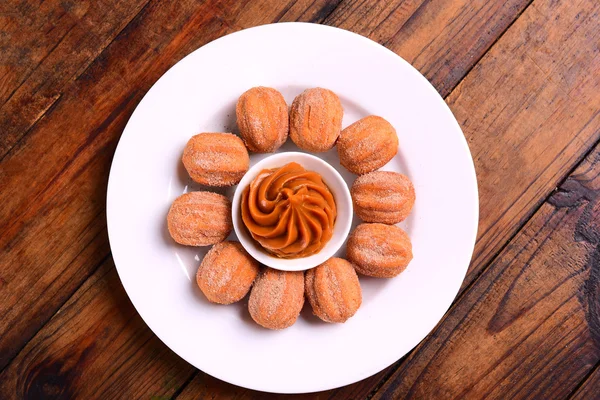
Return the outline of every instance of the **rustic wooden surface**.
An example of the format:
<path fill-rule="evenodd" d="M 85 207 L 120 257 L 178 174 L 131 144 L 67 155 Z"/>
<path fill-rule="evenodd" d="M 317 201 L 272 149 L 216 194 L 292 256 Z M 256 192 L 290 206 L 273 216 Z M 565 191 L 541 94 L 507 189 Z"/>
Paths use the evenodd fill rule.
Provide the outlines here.
<path fill-rule="evenodd" d="M 135 106 L 160 75 L 189 52 L 225 34 L 264 23 L 298 20 L 333 25 L 365 35 L 402 56 L 420 70 L 446 99 L 467 137 L 477 170 L 481 204 L 478 240 L 469 273 L 453 306 L 431 334 L 405 358 L 372 377 L 340 389 L 295 397 L 303 399 L 420 398 L 600 398 L 600 101 L 600 2 L 593 0 L 438 0 L 394 0 L 387 2 L 364 0 L 231 1 L 87 0 L 9 0 L 0 5 L 0 279 L 0 398 L 221 398 L 252 399 L 281 397 L 235 387 L 202 373 L 176 356 L 153 335 L 131 305 L 118 279 L 108 246 L 104 208 L 108 171 L 116 143 Z"/>

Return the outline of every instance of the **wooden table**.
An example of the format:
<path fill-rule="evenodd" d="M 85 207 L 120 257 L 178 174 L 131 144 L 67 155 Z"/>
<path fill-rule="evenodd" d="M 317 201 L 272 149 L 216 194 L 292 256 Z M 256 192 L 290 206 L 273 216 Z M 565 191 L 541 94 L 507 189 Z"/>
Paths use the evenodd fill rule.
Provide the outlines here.
<path fill-rule="evenodd" d="M 37 398 L 218 398 L 257 399 L 279 397 L 228 385 L 192 367 L 164 346 L 139 317 L 119 283 L 106 236 L 105 195 L 109 168 L 117 142 L 131 113 L 152 84 L 171 66 L 193 50 L 225 34 L 252 26 L 281 21 L 307 21 L 340 27 L 365 35 L 399 54 L 422 72 L 445 98 L 462 127 L 476 164 L 481 203 L 478 240 L 469 273 L 452 307 L 432 333 L 405 358 L 368 379 L 340 389 L 297 398 L 363 399 L 412 398 L 600 398 L 600 2 L 596 0 L 346 0 L 238 1 L 82 0 L 7 0 L 0 8 L 0 397 Z"/>

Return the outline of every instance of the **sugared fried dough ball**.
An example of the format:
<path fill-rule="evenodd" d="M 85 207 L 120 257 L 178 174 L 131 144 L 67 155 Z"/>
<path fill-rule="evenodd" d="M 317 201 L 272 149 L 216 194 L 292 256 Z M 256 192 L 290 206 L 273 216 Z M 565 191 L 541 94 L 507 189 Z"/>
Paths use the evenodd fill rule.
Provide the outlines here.
<path fill-rule="evenodd" d="M 408 216 L 411 211 L 415 201 L 415 193 L 413 185 L 407 176 L 396 172 L 380 171 L 375 171 L 358 177 L 353 184 L 351 190 L 351 194 L 353 202 L 354 210 L 361 219 L 366 222 L 370 222 L 390 224 L 395 224 L 401 222 Z"/>
<path fill-rule="evenodd" d="M 231 210 L 231 202 L 224 195 L 208 192 L 191 192 L 179 196 L 172 204 L 167 217 L 168 230 L 173 239 L 178 243 L 191 246 L 205 246 L 214 244 L 222 241 L 228 236 L 232 229 Z"/>
<path fill-rule="evenodd" d="M 295 98 L 291 106 L 290 119 L 290 137 L 295 144 L 301 149 L 312 152 L 323 152 L 331 149 L 334 145 L 340 134 L 343 114 L 343 109 L 340 101 L 337 95 L 328 89 L 318 88 L 314 88 L 306 90 Z"/>
<path fill-rule="evenodd" d="M 198 183 L 209 186 L 230 186 L 238 183 L 249 168 L 249 157 L 248 152 L 244 144 L 240 138 L 230 133 L 202 133 L 194 136 L 189 140 L 184 150 L 182 159 L 183 163 L 191 178 Z"/>
<path fill-rule="evenodd" d="M 281 93 L 273 88 L 265 87 L 254 87 L 242 94 L 238 100 L 236 107 L 237 124 L 239 128 L 241 137 L 250 151 L 257 152 L 272 152 L 279 148 L 286 141 L 288 134 L 288 124 L 289 118 L 287 105 Z"/>
<path fill-rule="evenodd" d="M 349 238 L 347 245 L 347 258 L 354 266 L 357 271 L 362 274 L 375 277 L 388 278 L 395 277 L 403 271 L 412 259 L 412 246 L 408 235 L 400 228 L 394 225 L 388 225 L 375 223 L 371 224 L 363 223 L 356 228 Z"/>
<path fill-rule="evenodd" d="M 354 123 L 347 127 L 341 132 L 337 145 L 340 163 L 351 172 L 360 175 L 373 171 L 383 166 L 387 163 L 397 154 L 398 148 L 398 139 L 396 131 L 390 123 L 381 117 L 372 115 L 364 118 Z"/>
<path fill-rule="evenodd" d="M 230 304 L 241 300 L 248 292 L 259 271 L 259 265 L 253 258 L 249 256 L 240 243 L 236 242 L 227 241 L 216 244 L 212 247 L 205 256 L 197 272 L 196 279 L 198 286 L 210 302 L 222 304 Z"/>
<path fill-rule="evenodd" d="M 362 302 L 362 295 L 359 280 L 353 266 L 346 260 L 339 258 L 331 258 L 324 263 L 314 268 L 307 271 L 305 277 L 305 291 L 306 295 L 315 315 L 325 322 L 343 323 L 355 314 Z"/>
<path fill-rule="evenodd" d="M 269 268 L 265 268 L 259 275 L 255 282 L 250 294 L 249 303 L 249 311 L 252 318 L 255 322 L 264 327 L 270 329 L 284 329 L 294 324 L 304 304 L 304 275 L 302 271 L 294 272 L 282 271 Z"/>

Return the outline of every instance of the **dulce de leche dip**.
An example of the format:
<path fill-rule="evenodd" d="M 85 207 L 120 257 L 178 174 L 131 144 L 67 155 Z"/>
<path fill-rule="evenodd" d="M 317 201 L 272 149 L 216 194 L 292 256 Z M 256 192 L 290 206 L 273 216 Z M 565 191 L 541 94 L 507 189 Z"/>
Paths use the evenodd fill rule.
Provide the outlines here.
<path fill-rule="evenodd" d="M 309 256 L 320 251 L 331 238 L 337 213 L 334 197 L 318 173 L 305 170 L 300 164 L 292 162 L 280 168 L 262 170 L 259 174 L 243 192 L 241 202 L 241 210 L 242 220 L 254 239 L 268 252 L 282 258 L 299 258 Z"/>

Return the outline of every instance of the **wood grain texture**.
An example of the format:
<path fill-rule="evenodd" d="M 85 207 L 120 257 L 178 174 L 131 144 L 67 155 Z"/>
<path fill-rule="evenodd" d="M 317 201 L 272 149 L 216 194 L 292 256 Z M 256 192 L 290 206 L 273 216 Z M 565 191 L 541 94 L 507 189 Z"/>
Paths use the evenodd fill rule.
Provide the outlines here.
<path fill-rule="evenodd" d="M 106 296 L 122 287 L 99 284 L 97 265 L 108 253 L 104 212 L 104 194 L 109 165 L 116 142 L 132 110 L 154 81 L 175 62 L 194 49 L 226 33 L 254 25 L 279 20 L 322 21 L 335 7 L 338 1 L 262 1 L 248 3 L 186 0 L 178 3 L 151 1 L 90 66 L 82 67 L 69 76 L 60 76 L 47 93 L 60 93 L 60 97 L 40 120 L 45 102 L 17 123 L 32 127 L 0 164 L 0 277 L 0 365 L 1 369 L 89 276 Z M 598 137 L 598 75 L 584 72 L 599 70 L 597 19 L 598 11 L 592 2 L 536 1 L 518 21 L 448 99 L 469 140 L 480 179 L 482 214 L 480 240 L 467 282 L 471 284 L 492 257 Z M 367 35 L 407 58 L 431 80 L 441 94 L 447 94 L 519 14 L 529 1 L 445 1 L 343 2 L 326 21 Z M 45 328 L 34 340 L 42 350 L 38 370 L 46 371 L 58 386 L 46 385 L 58 393 L 90 393 L 112 383 L 122 388 L 130 377 L 147 384 L 164 371 L 175 371 L 168 388 L 136 386 L 128 395 L 175 394 L 192 374 L 183 360 L 162 365 L 155 360 L 144 366 L 159 371 L 153 378 L 135 374 L 136 363 L 127 363 L 102 384 L 85 381 L 93 377 L 74 376 L 71 366 L 85 347 L 73 334 L 61 352 L 49 345 L 57 337 Z M 199 372 L 179 397 L 195 397 L 196 392 L 231 398 L 263 398 L 263 394 L 229 386 Z M 318 394 L 318 398 L 365 398 L 389 371 L 385 371 L 372 378 L 338 390 Z M 28 372 L 25 350 L 6 368 L 4 378 L 19 361 L 21 376 L 32 376 L 34 382 L 44 382 L 37 372 Z M 102 321 L 95 321 L 92 311 L 86 311 L 87 324 L 103 331 L 112 327 L 113 312 L 104 313 Z M 128 342 L 132 349 L 141 349 L 137 338 L 149 334 L 139 329 Z M 84 359 L 81 369 L 89 372 L 106 365 L 96 356 L 89 370 Z M 24 386 L 13 377 L 8 387 L 24 391 L 39 384 Z M 563 377 L 570 389 L 577 377 Z M 55 371 L 51 359 L 64 366 Z M 76 353 L 65 353 L 72 342 Z M 585 338 L 579 330 L 570 337 Z M 166 354 L 160 343 L 154 351 Z M 0 118 L 0 131 L 8 124 Z M 416 352 L 408 362 L 422 356 Z M 551 237 L 560 227 L 547 232 Z M 81 389 L 89 383 L 91 392 Z"/>
<path fill-rule="evenodd" d="M 31 340 L 19 355 L 0 376 L 0 392 L 5 399 L 78 398 L 86 399 L 99 398 L 114 399 L 153 398 L 169 398 L 194 371 L 193 367 L 183 361 L 166 347 L 150 330 L 138 314 L 123 290 L 113 263 L 110 257 L 79 289 L 40 332 Z"/>
<path fill-rule="evenodd" d="M 600 399 L 600 370 L 597 365 L 594 371 L 573 394 L 571 398 L 573 400 L 595 400 Z M 600 280 L 598 284 L 600 286 Z"/>
<path fill-rule="evenodd" d="M 132 111 L 145 92 L 169 67 L 194 49 L 229 32 L 255 24 L 271 22 L 282 14 L 291 15 L 287 5 L 276 1 L 254 2 L 246 7 L 237 2 L 195 1 L 191 0 L 168 4 L 156 1 L 149 3 L 77 80 L 70 85 L 57 105 L 31 131 L 28 135 L 1 163 L 0 222 L 0 319 L 0 369 L 4 366 L 97 267 L 97 263 L 108 254 L 105 226 L 105 194 L 109 168 L 117 141 Z M 320 15 L 311 3 L 306 5 L 311 14 Z"/>
<path fill-rule="evenodd" d="M 289 5 L 289 6 L 278 20 L 281 22 L 291 22 L 296 21 L 301 22 L 322 23 L 327 16 L 340 4 L 342 0 L 296 0 Z"/>
<path fill-rule="evenodd" d="M 5 4 L 0 23 L 0 126 L 2 130 L 0 137 L 0 160 L 11 149 L 60 97 L 66 86 L 91 63 L 106 46 L 123 29 L 149 0 L 126 1 L 114 0 L 90 1 L 69 1 L 50 0 L 42 2 L 19 2 L 11 0 Z"/>
<path fill-rule="evenodd" d="M 374 399 L 393 398 L 524 398 L 565 399 L 600 359 L 600 144 L 594 151 L 537 212 L 524 228 L 450 311 L 427 340 L 421 344 L 376 395 Z"/>
<path fill-rule="evenodd" d="M 470 284 L 498 251 L 600 137 L 600 32 L 597 28 L 600 23 L 600 3 L 592 0 L 582 0 L 575 3 L 565 0 L 536 0 L 476 66 L 447 99 L 468 140 L 477 171 L 480 203 L 480 217 L 478 238 L 471 267 L 463 286 Z"/>
<path fill-rule="evenodd" d="M 396 0 L 388 2 L 353 0 L 341 4 L 326 21 L 326 23 L 357 32 L 382 44 L 408 61 L 424 75 L 444 97 L 449 93 L 515 19 L 531 1 L 525 0 L 492 1 L 482 0 L 442 0 L 438 1 L 420 0 Z"/>

